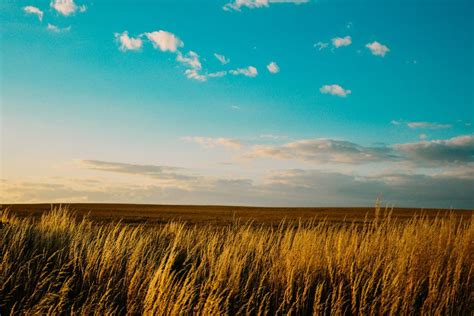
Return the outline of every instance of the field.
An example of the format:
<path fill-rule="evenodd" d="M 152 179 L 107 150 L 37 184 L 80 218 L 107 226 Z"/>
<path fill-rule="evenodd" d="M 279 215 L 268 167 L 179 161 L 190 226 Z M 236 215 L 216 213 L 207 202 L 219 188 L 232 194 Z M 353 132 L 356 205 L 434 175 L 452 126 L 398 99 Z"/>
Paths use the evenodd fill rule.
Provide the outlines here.
<path fill-rule="evenodd" d="M 106 205 L 74 204 L 67 207 L 46 204 L 42 205 L 4 205 L 2 209 L 0 235 L 0 314 L 130 314 L 206 314 L 435 314 L 471 315 L 474 311 L 474 231 L 473 212 L 468 210 L 449 211 L 373 208 L 369 209 L 325 208 L 259 208 L 237 207 Z"/>
<path fill-rule="evenodd" d="M 176 205 L 113 204 L 77 204 L 67 204 L 67 208 L 73 210 L 75 215 L 80 218 L 87 215 L 89 219 L 95 222 L 103 222 L 120 221 L 127 224 L 145 224 L 152 225 L 169 223 L 171 221 L 179 221 L 188 224 L 209 224 L 221 226 L 231 224 L 237 219 L 243 223 L 250 222 L 255 225 L 270 225 L 277 226 L 284 220 L 292 221 L 323 220 L 334 224 L 349 223 L 361 223 L 372 220 L 377 215 L 374 207 L 345 208 L 327 207 L 301 208 L 291 207 L 260 207 L 226 206 Z M 409 220 L 415 215 L 422 215 L 428 218 L 453 216 L 457 218 L 470 219 L 474 210 L 461 210 L 402 208 L 390 208 L 391 217 L 401 221 Z M 5 204 L 0 206 L 0 210 L 9 210 L 17 216 L 38 218 L 44 213 L 54 208 L 62 207 L 60 204 Z"/>

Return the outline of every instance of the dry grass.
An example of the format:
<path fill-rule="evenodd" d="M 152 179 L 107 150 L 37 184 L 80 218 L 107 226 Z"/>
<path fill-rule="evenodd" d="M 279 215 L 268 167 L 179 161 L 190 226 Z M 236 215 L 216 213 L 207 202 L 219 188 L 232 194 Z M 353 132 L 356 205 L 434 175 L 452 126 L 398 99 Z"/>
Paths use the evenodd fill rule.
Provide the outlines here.
<path fill-rule="evenodd" d="M 207 314 L 420 314 L 472 314 L 474 310 L 473 283 L 474 224 L 472 217 L 464 222 L 453 217 L 432 219 L 417 217 L 399 223 L 389 215 L 380 215 L 365 225 L 345 225 L 337 227 L 326 222 L 306 221 L 295 226 L 283 223 L 278 227 L 234 223 L 225 227 L 206 225 L 188 226 L 178 221 L 153 227 L 124 225 L 120 223 L 96 224 L 86 218 L 79 220 L 64 209 L 55 209 L 35 221 L 5 213 L 1 217 L 3 224 L 0 230 L 0 314 L 15 314 Z"/>

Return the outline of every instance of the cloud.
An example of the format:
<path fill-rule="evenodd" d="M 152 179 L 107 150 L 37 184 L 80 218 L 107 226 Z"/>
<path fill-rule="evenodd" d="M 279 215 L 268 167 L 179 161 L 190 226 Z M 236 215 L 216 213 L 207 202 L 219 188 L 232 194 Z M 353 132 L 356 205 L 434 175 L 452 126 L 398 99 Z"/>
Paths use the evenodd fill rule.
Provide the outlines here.
<path fill-rule="evenodd" d="M 366 44 L 366 47 L 371 51 L 373 55 L 383 57 L 391 50 L 386 46 L 376 41 L 374 41 L 374 42 Z"/>
<path fill-rule="evenodd" d="M 222 77 L 226 75 L 227 75 L 227 71 L 220 71 L 216 72 L 207 74 L 207 77 L 212 77 L 210 78 L 218 77 Z"/>
<path fill-rule="evenodd" d="M 44 13 L 43 12 L 43 11 L 36 7 L 32 6 L 25 6 L 23 9 L 25 13 L 30 14 L 36 15 L 38 17 L 39 21 L 42 21 Z"/>
<path fill-rule="evenodd" d="M 429 164 L 450 163 L 459 163 L 474 162 L 474 136 L 468 135 L 455 137 L 447 140 L 441 140 L 423 141 L 412 143 L 400 144 L 394 145 L 394 148 L 404 156 L 414 162 L 420 164 L 425 163 Z"/>
<path fill-rule="evenodd" d="M 267 65 L 267 68 L 270 73 L 275 74 L 281 71 L 280 70 L 280 69 L 276 62 L 271 62 L 271 63 Z"/>
<path fill-rule="evenodd" d="M 200 74 L 198 70 L 194 69 L 187 69 L 186 71 L 185 69 L 185 74 L 188 79 L 191 79 L 203 82 L 207 80 L 207 76 L 205 75 Z"/>
<path fill-rule="evenodd" d="M 216 147 L 221 146 L 234 149 L 239 149 L 243 146 L 242 142 L 236 139 L 228 138 L 214 138 L 210 137 L 190 136 L 186 136 L 181 138 L 182 140 L 190 142 L 194 142 L 200 145 L 205 148 L 212 148 Z"/>
<path fill-rule="evenodd" d="M 397 126 L 402 124 L 403 122 L 399 120 L 391 120 L 390 124 L 391 123 L 393 125 L 397 125 Z"/>
<path fill-rule="evenodd" d="M 249 9 L 268 7 L 272 4 L 290 3 L 295 4 L 300 4 L 309 2 L 311 0 L 235 0 L 233 1 L 228 3 L 223 6 L 224 11 L 240 11 L 242 7 L 245 7 Z"/>
<path fill-rule="evenodd" d="M 64 27 L 66 28 L 61 28 L 55 25 L 48 23 L 47 27 L 47 31 L 48 30 L 55 33 L 67 32 L 70 31 L 71 27 L 72 26 Z"/>
<path fill-rule="evenodd" d="M 371 146 L 364 146 L 349 141 L 329 139 L 308 139 L 298 140 L 283 144 L 270 145 L 262 144 L 254 145 L 246 152 L 239 156 L 244 159 L 269 158 L 284 160 L 297 160 L 320 164 L 324 163 L 349 164 L 361 164 L 385 162 L 399 162 L 411 168 L 415 166 L 422 167 L 445 167 L 466 165 L 474 162 L 474 136 L 470 135 L 460 136 L 445 140 L 436 140 L 426 141 L 427 135 L 421 133 L 419 142 L 396 144 L 388 146 L 384 144 Z"/>
<path fill-rule="evenodd" d="M 231 60 L 227 58 L 223 55 L 219 55 L 221 54 L 214 53 L 215 58 L 223 65 L 228 64 L 230 61 Z"/>
<path fill-rule="evenodd" d="M 452 128 L 452 125 L 448 124 L 442 124 L 427 122 L 408 122 L 407 125 L 410 128 L 414 129 L 418 128 L 431 129 L 445 129 Z"/>
<path fill-rule="evenodd" d="M 326 139 L 309 139 L 307 140 L 300 140 L 291 142 L 281 145 L 256 145 L 251 148 L 250 152 L 243 154 L 242 158 L 252 159 L 257 158 L 272 158 L 284 160 L 299 160 L 317 163 L 335 163 L 358 164 L 373 162 L 378 162 L 397 159 L 391 148 L 385 146 L 371 147 L 362 146 L 351 142 L 338 140 Z"/>
<path fill-rule="evenodd" d="M 119 49 L 124 52 L 129 50 L 134 51 L 140 50 L 143 44 L 143 42 L 140 37 L 134 38 L 129 36 L 127 31 L 125 31 L 121 33 L 114 33 L 115 38 L 118 43 L 120 44 Z"/>
<path fill-rule="evenodd" d="M 264 139 L 274 140 L 275 141 L 284 139 L 288 139 L 289 137 L 285 135 L 280 135 L 266 134 L 263 134 L 259 135 L 259 138 Z"/>
<path fill-rule="evenodd" d="M 317 42 L 315 45 L 314 43 L 314 47 L 318 48 L 319 52 L 320 51 L 328 47 L 329 43 L 325 42 L 322 42 L 321 41 Z"/>
<path fill-rule="evenodd" d="M 186 65 L 191 68 L 195 70 L 200 70 L 202 69 L 202 65 L 199 59 L 199 55 L 196 53 L 192 51 L 189 52 L 185 55 L 178 51 L 178 52 L 176 60 L 181 63 Z"/>
<path fill-rule="evenodd" d="M 323 94 L 329 94 L 342 97 L 346 97 L 347 95 L 351 94 L 351 90 L 346 90 L 339 85 L 335 84 L 331 84 L 333 85 L 324 85 L 320 88 L 320 92 Z"/>
<path fill-rule="evenodd" d="M 176 52 L 178 48 L 183 47 L 184 43 L 174 34 L 163 30 L 158 30 L 160 31 L 149 32 L 143 34 L 152 42 L 154 48 L 157 49 L 159 48 L 161 51 L 165 51 Z"/>
<path fill-rule="evenodd" d="M 333 38 L 331 41 L 333 46 L 336 48 L 342 47 L 345 46 L 349 46 L 352 42 L 351 36 L 346 36 L 342 38 L 340 37 Z"/>
<path fill-rule="evenodd" d="M 413 129 L 447 129 L 452 128 L 452 124 L 441 124 L 432 122 L 420 121 L 409 122 L 401 120 L 392 120 L 390 123 L 393 125 L 405 125 L 410 128 Z"/>
<path fill-rule="evenodd" d="M 87 8 L 83 5 L 79 6 L 74 3 L 74 0 L 52 0 L 50 4 L 51 7 L 59 13 L 65 16 L 68 16 L 78 11 L 81 12 L 85 12 Z"/>
<path fill-rule="evenodd" d="M 256 77 L 258 74 L 258 72 L 256 68 L 252 66 L 248 66 L 247 68 L 241 68 L 233 70 L 230 70 L 229 73 L 233 75 L 243 75 L 249 77 Z"/>
<path fill-rule="evenodd" d="M 307 169 L 273 170 L 265 176 L 261 185 L 248 178 L 215 178 L 201 176 L 197 178 L 162 184 L 124 184 L 113 181 L 81 179 L 53 179 L 48 182 L 25 182 L 2 179 L 0 183 L 2 203 L 100 202 L 127 203 L 245 205 L 278 206 L 372 206 L 377 196 L 382 195 L 384 202 L 400 207 L 446 208 L 453 207 L 470 209 L 474 208 L 474 167 L 468 170 L 470 177 L 459 177 L 454 173 L 440 173 L 432 175 L 393 173 L 383 173 L 372 176 L 365 176 Z M 141 172 L 133 171 L 131 175 L 142 176 Z M 100 171 L 110 171 L 106 168 Z M 145 170 L 145 176 L 149 171 Z"/>
<path fill-rule="evenodd" d="M 349 206 L 360 205 L 370 205 L 370 202 L 375 200 L 376 196 L 382 195 L 385 202 L 400 207 L 410 207 L 437 208 L 442 207 L 446 208 L 455 207 L 472 208 L 474 204 L 474 178 L 460 178 L 453 176 L 437 174 L 433 175 L 395 173 L 383 173 L 373 176 L 348 175 L 336 172 L 328 172 L 317 170 L 287 170 L 274 174 L 269 180 L 267 189 L 275 194 L 279 192 L 290 199 L 300 198 L 301 201 L 313 201 L 313 205 L 345 205 Z"/>
<path fill-rule="evenodd" d="M 195 177 L 189 176 L 177 172 L 183 170 L 182 168 L 172 167 L 168 166 L 146 165 L 124 163 L 103 161 L 95 160 L 81 160 L 77 162 L 82 168 L 103 171 L 126 174 L 148 176 L 156 179 L 165 180 L 186 180 L 195 179 Z"/>
<path fill-rule="evenodd" d="M 428 137 L 428 135 L 424 133 L 423 133 L 419 135 L 419 139 L 422 140 L 426 140 Z"/>

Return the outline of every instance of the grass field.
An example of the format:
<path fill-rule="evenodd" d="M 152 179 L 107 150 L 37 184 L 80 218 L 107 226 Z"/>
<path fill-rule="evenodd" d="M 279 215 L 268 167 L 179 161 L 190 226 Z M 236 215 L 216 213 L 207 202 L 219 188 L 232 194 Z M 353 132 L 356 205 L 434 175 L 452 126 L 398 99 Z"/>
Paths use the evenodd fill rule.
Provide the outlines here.
<path fill-rule="evenodd" d="M 374 207 L 356 208 L 316 207 L 312 208 L 282 207 L 259 207 L 225 206 L 175 205 L 112 204 L 77 204 L 66 204 L 79 218 L 88 215 L 89 219 L 99 222 L 121 221 L 128 224 L 162 224 L 177 220 L 190 224 L 202 224 L 225 225 L 232 223 L 237 219 L 244 223 L 251 222 L 255 224 L 278 225 L 283 220 L 325 220 L 332 223 L 352 222 L 361 223 L 367 220 L 372 220 L 376 214 Z M 469 219 L 473 213 L 473 210 L 458 210 L 406 208 L 390 208 L 392 217 L 401 220 L 409 220 L 415 215 L 423 215 L 428 218 L 453 216 L 457 218 Z M 19 217 L 29 217 L 38 218 L 47 211 L 62 206 L 58 204 L 5 204 L 0 206 L 0 210 L 7 210 Z"/>
<path fill-rule="evenodd" d="M 74 204 L 69 209 L 47 205 L 16 205 L 2 208 L 0 236 L 0 311 L 1 315 L 16 314 L 136 314 L 159 315 L 194 314 L 216 315 L 223 314 L 385 314 L 473 315 L 474 310 L 474 224 L 472 211 L 441 211 L 425 210 L 423 216 L 417 216 L 420 210 L 374 208 L 370 209 L 302 209 L 177 206 L 99 205 Z"/>

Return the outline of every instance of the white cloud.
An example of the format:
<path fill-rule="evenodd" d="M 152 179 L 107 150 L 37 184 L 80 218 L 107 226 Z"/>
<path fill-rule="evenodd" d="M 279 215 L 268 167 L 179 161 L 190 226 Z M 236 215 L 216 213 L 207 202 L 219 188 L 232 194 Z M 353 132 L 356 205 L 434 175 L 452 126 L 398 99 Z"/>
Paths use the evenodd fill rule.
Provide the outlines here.
<path fill-rule="evenodd" d="M 279 72 L 280 70 L 280 69 L 276 62 L 271 62 L 271 63 L 267 65 L 267 68 L 270 73 L 275 74 Z"/>
<path fill-rule="evenodd" d="M 391 123 L 393 125 L 405 125 L 410 128 L 413 129 L 447 129 L 452 128 L 452 124 L 442 124 L 430 122 L 423 121 L 419 121 L 409 122 L 401 120 L 392 120 Z"/>
<path fill-rule="evenodd" d="M 351 36 L 346 36 L 342 38 L 340 37 L 333 38 L 331 41 L 333 46 L 336 48 L 342 47 L 345 46 L 349 46 L 352 42 Z"/>
<path fill-rule="evenodd" d="M 25 6 L 23 9 L 25 13 L 29 14 L 33 14 L 37 16 L 40 22 L 41 21 L 42 21 L 44 13 L 43 12 L 43 11 L 36 7 L 32 6 Z"/>
<path fill-rule="evenodd" d="M 320 51 L 328 47 L 329 44 L 326 42 L 322 42 L 321 41 L 317 42 L 315 45 L 314 43 L 314 47 L 318 48 L 319 52 Z"/>
<path fill-rule="evenodd" d="M 223 6 L 223 9 L 227 11 L 235 10 L 236 11 L 240 11 L 242 7 L 245 7 L 251 9 L 258 8 L 267 7 L 271 4 L 286 3 L 300 4 L 309 2 L 311 0 L 235 0 L 231 2 L 230 2 Z"/>
<path fill-rule="evenodd" d="M 390 124 L 391 123 L 393 125 L 397 125 L 397 126 L 401 124 L 402 124 L 402 122 L 398 120 L 391 120 Z"/>
<path fill-rule="evenodd" d="M 335 163 L 358 164 L 372 162 L 377 162 L 391 160 L 395 158 L 391 148 L 385 146 L 369 147 L 359 145 L 351 142 L 339 140 L 327 139 L 307 139 L 305 140 L 299 140 L 280 145 L 256 145 L 252 147 L 250 151 L 242 156 L 242 158 L 274 158 L 284 160 L 299 160 L 317 163 Z"/>
<path fill-rule="evenodd" d="M 86 6 L 82 5 L 81 6 L 77 6 L 74 2 L 74 0 L 52 0 L 50 4 L 51 7 L 59 13 L 65 16 L 68 16 L 75 13 L 75 12 L 79 10 L 79 12 L 85 12 L 86 10 Z"/>
<path fill-rule="evenodd" d="M 162 51 L 176 52 L 179 47 L 183 47 L 184 43 L 174 34 L 163 30 L 151 32 L 149 33 L 145 33 L 145 35 L 152 43 L 154 48 L 158 48 Z"/>
<path fill-rule="evenodd" d="M 452 128 L 452 125 L 450 124 L 442 124 L 427 122 L 408 122 L 407 125 L 410 128 L 414 129 L 418 128 L 431 129 L 445 129 Z"/>
<path fill-rule="evenodd" d="M 351 90 L 347 90 L 336 84 L 331 84 L 333 85 L 325 85 L 320 88 L 320 92 L 323 94 L 329 94 L 338 96 L 342 97 L 346 97 L 347 95 L 351 94 Z"/>
<path fill-rule="evenodd" d="M 369 43 L 365 46 L 371 51 L 373 55 L 378 56 L 384 57 L 390 50 L 388 47 L 376 41 Z"/>
<path fill-rule="evenodd" d="M 227 75 L 227 71 L 220 71 L 216 72 L 207 74 L 207 76 L 212 78 L 217 77 L 222 77 L 226 75 Z"/>
<path fill-rule="evenodd" d="M 64 27 L 66 28 L 61 28 L 55 25 L 48 23 L 47 28 L 50 31 L 56 33 L 58 33 L 70 31 L 71 27 L 72 26 Z"/>
<path fill-rule="evenodd" d="M 130 50 L 135 51 L 141 49 L 143 43 L 141 39 L 139 37 L 135 38 L 129 37 L 128 33 L 129 32 L 125 31 L 121 33 L 115 33 L 114 35 L 116 39 L 120 44 L 119 50 L 126 52 L 124 51 Z"/>
<path fill-rule="evenodd" d="M 229 63 L 230 61 L 231 60 L 225 57 L 225 56 L 220 54 L 214 53 L 215 58 L 219 60 L 220 63 L 224 65 Z"/>
<path fill-rule="evenodd" d="M 185 55 L 178 51 L 178 54 L 176 59 L 177 61 L 186 65 L 195 70 L 200 70 L 202 69 L 202 65 L 199 59 L 199 55 L 196 53 L 192 51 L 190 51 Z"/>
<path fill-rule="evenodd" d="M 186 77 L 189 79 L 191 79 L 203 82 L 207 80 L 207 77 L 204 75 L 200 74 L 198 70 L 194 69 L 187 69 L 185 72 Z"/>
<path fill-rule="evenodd" d="M 252 66 L 248 66 L 247 68 L 241 68 L 233 70 L 230 70 L 229 73 L 233 75 L 243 75 L 249 77 L 256 77 L 258 74 L 258 72 L 256 68 Z"/>
<path fill-rule="evenodd" d="M 243 146 L 242 142 L 236 139 L 228 138 L 221 138 L 223 137 L 217 138 L 208 137 L 192 136 L 186 136 L 181 138 L 182 140 L 190 142 L 194 142 L 200 145 L 205 148 L 215 148 L 213 147 L 221 146 L 230 148 L 235 149 L 239 149 Z"/>
<path fill-rule="evenodd" d="M 423 133 L 419 135 L 419 139 L 422 140 L 426 140 L 428 137 L 428 135 L 424 133 Z"/>
<path fill-rule="evenodd" d="M 275 141 L 284 139 L 288 139 L 289 137 L 284 135 L 280 135 L 266 134 L 262 134 L 258 137 L 262 139 L 267 139 Z"/>

